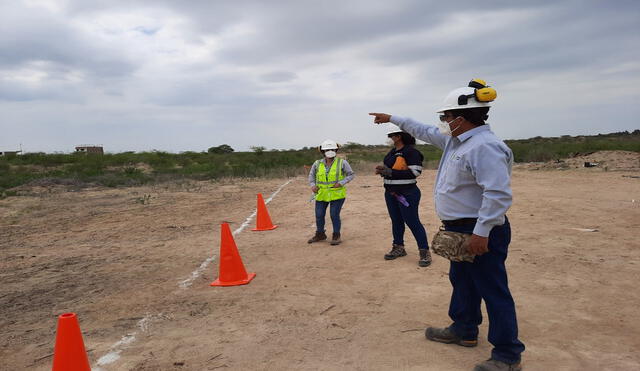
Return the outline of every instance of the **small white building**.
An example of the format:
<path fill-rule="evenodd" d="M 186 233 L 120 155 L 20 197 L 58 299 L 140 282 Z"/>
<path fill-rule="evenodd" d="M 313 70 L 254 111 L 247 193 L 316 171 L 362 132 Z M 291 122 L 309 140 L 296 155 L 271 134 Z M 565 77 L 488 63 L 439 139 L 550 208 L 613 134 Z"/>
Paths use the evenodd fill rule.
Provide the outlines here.
<path fill-rule="evenodd" d="M 103 147 L 100 145 L 79 145 L 75 147 L 75 149 L 76 153 L 95 154 L 100 154 L 100 155 L 104 154 Z"/>
<path fill-rule="evenodd" d="M 0 156 L 16 156 L 23 151 L 0 151 Z"/>

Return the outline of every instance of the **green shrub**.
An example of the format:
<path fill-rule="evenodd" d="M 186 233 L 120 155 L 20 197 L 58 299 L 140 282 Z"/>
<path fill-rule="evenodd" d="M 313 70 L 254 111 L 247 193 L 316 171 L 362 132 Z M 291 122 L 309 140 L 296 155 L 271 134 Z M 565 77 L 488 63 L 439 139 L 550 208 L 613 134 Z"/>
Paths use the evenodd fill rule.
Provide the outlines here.
<path fill-rule="evenodd" d="M 8 175 L 10 171 L 10 165 L 6 159 L 0 159 L 0 175 Z"/>
<path fill-rule="evenodd" d="M 276 177 L 304 175 L 309 171 L 303 165 L 310 165 L 322 156 L 315 147 L 306 147 L 299 150 L 268 150 L 261 146 L 254 146 L 251 152 L 226 152 L 222 151 L 170 153 L 161 151 L 141 152 L 128 152 L 89 156 L 85 154 L 37 153 L 28 153 L 10 158 L 0 157 L 0 190 L 5 194 L 12 188 L 41 178 L 66 179 L 83 183 L 93 183 L 111 187 L 137 185 L 153 181 L 162 181 L 174 179 L 216 179 L 228 177 Z M 593 136 L 546 138 L 539 137 L 521 140 L 511 140 L 505 141 L 513 151 L 516 162 L 548 161 L 601 150 L 624 150 L 640 152 L 640 131 Z M 387 145 L 365 145 L 349 142 L 338 152 L 345 156 L 351 164 L 366 171 L 370 163 L 380 163 L 391 148 Z M 417 149 L 424 155 L 424 167 L 431 168 L 436 166 L 442 154 L 442 150 L 430 145 L 416 145 Z M 154 172 L 146 175 L 135 164 L 148 164 Z"/>

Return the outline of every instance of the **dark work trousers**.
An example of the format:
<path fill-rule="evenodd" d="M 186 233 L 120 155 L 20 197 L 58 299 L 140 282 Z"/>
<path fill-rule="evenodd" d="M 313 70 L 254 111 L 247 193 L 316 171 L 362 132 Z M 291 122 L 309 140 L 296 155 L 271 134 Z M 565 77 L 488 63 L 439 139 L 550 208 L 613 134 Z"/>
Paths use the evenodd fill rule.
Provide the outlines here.
<path fill-rule="evenodd" d="M 518 340 L 518 329 L 514 302 L 509 289 L 505 264 L 508 248 L 511 238 L 511 232 L 509 220 L 505 216 L 505 224 L 501 226 L 496 226 L 490 231 L 488 246 L 489 252 L 475 257 L 474 262 L 451 262 L 449 276 L 453 289 L 449 311 L 449 315 L 454 322 L 451 327 L 454 333 L 464 339 L 468 340 L 478 338 L 478 325 L 482 323 L 481 299 L 485 300 L 489 319 L 489 327 L 488 340 L 494 347 L 492 351 L 492 358 L 501 361 L 512 364 L 520 361 L 520 355 L 525 349 L 524 344 Z M 468 233 L 473 233 L 474 224 L 464 226 L 446 227 L 446 230 Z"/>
<path fill-rule="evenodd" d="M 404 245 L 405 222 L 410 229 L 417 243 L 419 249 L 429 249 L 427 238 L 426 231 L 419 218 L 418 212 L 418 208 L 421 196 L 420 189 L 416 186 L 408 190 L 403 190 L 397 194 L 403 194 L 410 206 L 405 206 L 393 195 L 389 191 L 385 191 L 385 199 L 389 215 L 392 222 L 392 227 L 393 243 L 397 245 Z"/>
<path fill-rule="evenodd" d="M 325 218 L 327 206 L 329 206 L 330 210 L 330 215 L 332 222 L 333 229 L 333 233 L 340 233 L 341 229 L 341 224 L 340 213 L 342 208 L 345 201 L 345 197 L 341 199 L 335 200 L 329 202 L 321 201 L 316 201 L 315 206 L 316 226 L 317 232 L 325 232 Z"/>

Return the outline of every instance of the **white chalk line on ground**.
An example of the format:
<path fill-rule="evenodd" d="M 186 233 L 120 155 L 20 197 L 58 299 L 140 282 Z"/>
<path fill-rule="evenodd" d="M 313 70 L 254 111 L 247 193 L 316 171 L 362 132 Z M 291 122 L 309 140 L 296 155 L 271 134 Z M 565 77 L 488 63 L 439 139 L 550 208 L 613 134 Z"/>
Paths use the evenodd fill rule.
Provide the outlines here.
<path fill-rule="evenodd" d="M 195 279 L 196 279 L 201 275 L 204 270 L 217 256 L 213 255 L 202 262 L 200 266 L 196 270 L 191 273 L 190 277 L 180 282 L 179 285 L 180 288 L 185 289 L 192 285 Z M 240 227 L 233 232 L 233 236 L 235 236 L 241 232 L 250 224 L 253 219 L 257 214 L 257 208 L 240 226 Z M 290 183 L 294 179 L 290 179 L 279 187 L 270 197 L 265 200 L 265 204 L 268 204 L 284 187 Z"/>
<path fill-rule="evenodd" d="M 154 317 L 162 318 L 162 314 L 154 316 L 149 314 L 147 314 L 144 318 L 137 322 L 137 328 L 139 329 L 130 334 L 124 336 L 117 342 L 112 345 L 109 352 L 97 360 L 96 366 L 91 369 L 94 371 L 102 371 L 101 367 L 114 362 L 120 358 L 120 354 L 124 349 L 128 345 L 134 342 L 136 338 L 138 331 L 146 332 L 150 324 L 150 323 Z"/>
<path fill-rule="evenodd" d="M 139 331 L 146 332 L 153 318 L 163 319 L 162 314 L 154 315 L 148 314 L 137 323 L 138 330 L 124 336 L 117 342 L 112 345 L 108 353 L 98 359 L 93 371 L 102 371 L 101 367 L 115 362 L 120 358 L 120 354 L 126 347 L 134 342 Z M 179 287 L 182 289 L 188 289 L 198 277 L 199 277 L 209 264 L 215 260 L 216 254 L 203 261 L 197 269 L 193 271 L 187 279 L 179 282 Z M 242 232 L 251 222 L 257 214 L 257 208 L 233 233 L 233 237 Z M 270 197 L 265 200 L 265 204 L 270 203 L 273 199 L 283 188 L 294 180 L 293 177 L 280 186 Z"/>

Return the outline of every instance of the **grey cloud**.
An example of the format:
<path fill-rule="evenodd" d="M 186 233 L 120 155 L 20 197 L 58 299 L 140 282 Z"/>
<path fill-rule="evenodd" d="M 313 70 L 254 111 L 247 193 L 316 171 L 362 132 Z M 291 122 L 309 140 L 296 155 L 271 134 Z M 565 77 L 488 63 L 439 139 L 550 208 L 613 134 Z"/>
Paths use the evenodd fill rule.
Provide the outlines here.
<path fill-rule="evenodd" d="M 581 3 L 571 2 L 562 2 L 555 4 L 530 8 L 531 13 L 537 15 L 521 23 L 508 27 L 499 27 L 490 33 L 483 32 L 482 24 L 472 26 L 468 29 L 461 32 L 466 36 L 453 42 L 446 39 L 434 40 L 427 45 L 416 45 L 412 35 L 407 35 L 407 41 L 395 41 L 387 43 L 384 47 L 394 52 L 380 56 L 372 49 L 365 57 L 372 59 L 377 56 L 387 64 L 407 64 L 421 62 L 425 63 L 442 58 L 448 58 L 450 63 L 438 65 L 443 70 L 467 70 L 480 69 L 492 74 L 518 73 L 522 72 L 529 73 L 580 67 L 590 65 L 601 66 L 619 58 L 637 59 L 640 55 L 640 47 L 638 37 L 628 32 L 639 22 L 640 7 L 632 5 L 629 13 L 610 7 L 600 9 L 601 5 L 596 3 L 597 12 Z M 603 22 L 602 19 L 616 19 L 615 23 Z"/>
<path fill-rule="evenodd" d="M 499 1 L 458 1 L 449 3 L 412 0 L 394 2 L 348 1 L 301 2 L 297 1 L 247 1 L 107 0 L 64 2 L 60 13 L 35 8 L 27 9 L 19 2 L 0 3 L 0 110 L 18 117 L 19 131 L 0 121 L 0 131 L 12 134 L 0 138 L 0 146 L 16 140 L 20 134 L 50 150 L 63 149 L 73 144 L 63 135 L 46 137 L 52 132 L 74 132 L 73 141 L 102 142 L 116 150 L 156 148 L 170 150 L 205 149 L 209 145 L 227 143 L 240 150 L 252 145 L 285 148 L 315 145 L 315 138 L 330 130 L 341 134 L 337 140 L 380 144 L 385 138 L 372 130 L 367 112 L 380 109 L 424 119 L 435 118 L 434 110 L 446 92 L 473 77 L 482 77 L 511 89 L 511 101 L 500 98 L 499 109 L 492 113 L 499 134 L 511 137 L 576 133 L 582 130 L 621 130 L 635 124 L 639 108 L 615 104 L 616 97 L 604 95 L 598 107 L 587 108 L 572 100 L 576 73 L 595 86 L 607 85 L 611 89 L 621 85 L 635 94 L 640 90 L 622 82 L 637 80 L 640 45 L 636 30 L 640 15 L 640 4 L 636 1 L 543 1 L 529 2 Z M 114 36 L 112 43 L 78 32 L 71 20 L 91 20 L 105 14 L 157 15 L 166 16 L 169 23 L 124 25 L 135 36 L 152 44 L 171 32 L 165 51 L 151 50 L 148 59 L 131 57 L 137 50 L 126 50 Z M 551 80 L 553 75 L 568 97 L 563 103 L 545 99 L 537 108 L 550 118 L 543 123 L 532 109 L 521 103 L 554 87 L 531 91 L 522 88 L 519 81 Z M 456 35 L 432 34 L 433 30 L 446 25 L 462 13 L 479 16 L 464 30 L 455 30 Z M 379 80 L 393 83 L 396 73 L 402 74 L 394 87 L 366 84 L 377 92 L 370 96 L 352 84 Z M 17 77 L 19 71 L 36 67 L 42 74 L 37 84 Z M 512 11 L 526 15 L 517 22 L 490 15 Z M 65 143 L 64 148 L 56 148 L 55 143 Z M 340 94 L 339 100 L 329 95 Z"/>
<path fill-rule="evenodd" d="M 0 81 L 0 101 L 30 101 L 41 100 L 60 101 L 82 103 L 86 101 L 86 98 L 81 90 L 76 87 L 63 82 L 51 83 L 44 85 L 37 85 L 4 81 Z"/>
<path fill-rule="evenodd" d="M 11 84 L 3 82 L 4 83 L 0 83 L 0 101 L 29 101 L 41 99 L 51 99 L 57 97 L 58 93 L 50 89 L 43 90 L 31 88 L 27 86 L 19 84 Z"/>
<path fill-rule="evenodd" d="M 58 19 L 53 15 L 42 10 L 21 8 L 16 2 L 10 12 L 3 12 L 0 16 L 0 68 L 14 67 L 37 61 L 45 61 L 71 68 L 79 69 L 92 76 L 102 78 L 113 76 L 128 75 L 135 70 L 135 65 L 115 49 L 102 46 L 100 41 L 89 39 L 78 30 L 73 28 L 62 19 Z M 6 3 L 0 10 L 6 10 Z"/>
<path fill-rule="evenodd" d="M 203 106 L 214 107 L 234 115 L 249 110 L 264 110 L 268 107 L 283 105 L 293 106 L 319 100 L 309 96 L 305 92 L 292 87 L 285 93 L 274 94 L 266 87 L 257 85 L 248 78 L 240 76 L 233 77 L 229 76 L 185 76 L 180 78 L 160 78 L 155 81 L 148 81 L 145 85 L 148 89 L 144 98 L 146 102 L 164 106 Z M 281 82 L 285 78 L 292 80 L 296 74 L 281 72 L 275 75 Z"/>
<path fill-rule="evenodd" d="M 265 74 L 262 75 L 261 78 L 263 81 L 277 83 L 282 82 L 286 82 L 294 80 L 298 77 L 295 73 L 286 71 L 274 71 L 276 72 L 272 72 Z"/>
<path fill-rule="evenodd" d="M 148 36 L 152 36 L 156 34 L 160 29 L 160 27 L 148 28 L 150 27 L 137 26 L 139 27 L 135 27 L 134 30 Z"/>
<path fill-rule="evenodd" d="M 321 6 L 310 9 L 306 2 L 294 2 L 287 4 L 285 12 L 280 8 L 264 9 L 245 15 L 257 30 L 256 34 L 246 38 L 241 38 L 223 48 L 219 54 L 227 60 L 248 65 L 285 60 L 290 57 L 299 58 L 303 56 L 321 56 L 330 52 L 355 46 L 366 45 L 377 39 L 393 39 L 395 35 L 399 37 L 437 26 L 446 21 L 447 16 L 459 11 L 486 11 L 500 7 L 502 3 L 509 3 L 508 7 L 521 8 L 509 2 L 483 2 L 471 1 L 452 4 L 443 4 L 439 2 L 405 1 L 398 2 L 379 8 L 369 1 L 357 3 L 349 2 L 323 2 Z M 478 19 L 476 31 L 482 31 L 482 20 Z M 386 49 L 374 51 L 382 55 L 390 50 Z M 553 2 L 539 1 L 538 6 Z M 414 43 L 413 48 L 422 46 Z M 411 37 L 406 42 L 411 43 Z"/>

